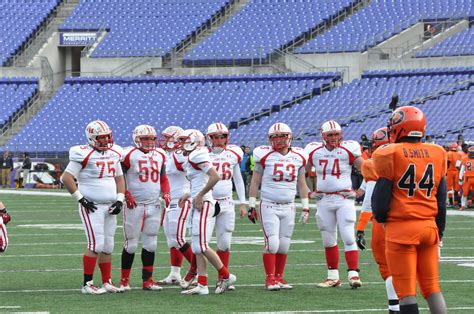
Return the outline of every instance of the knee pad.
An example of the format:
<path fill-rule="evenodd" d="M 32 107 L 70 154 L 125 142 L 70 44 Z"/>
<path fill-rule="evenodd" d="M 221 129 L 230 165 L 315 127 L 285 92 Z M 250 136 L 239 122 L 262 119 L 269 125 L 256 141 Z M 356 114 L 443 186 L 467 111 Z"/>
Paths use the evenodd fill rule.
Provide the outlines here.
<path fill-rule="evenodd" d="M 201 254 L 207 251 L 207 246 L 202 246 L 199 243 L 199 241 L 194 241 L 194 238 L 191 245 L 192 250 L 195 255 Z"/>
<path fill-rule="evenodd" d="M 157 236 L 155 235 L 149 235 L 143 234 L 142 239 L 142 247 L 149 252 L 155 252 L 157 247 Z"/>
<path fill-rule="evenodd" d="M 291 238 L 287 237 L 282 237 L 278 240 L 280 241 L 279 246 L 277 253 L 282 254 L 286 254 L 288 253 L 291 241 Z"/>
<path fill-rule="evenodd" d="M 354 246 L 355 248 L 355 250 L 357 250 L 355 242 L 355 230 L 353 225 L 346 225 L 341 228 L 340 229 L 341 236 L 344 243 L 344 245 L 346 249 L 346 252 L 348 249 L 346 248 Z"/>
<path fill-rule="evenodd" d="M 225 232 L 217 234 L 217 246 L 218 250 L 222 251 L 226 251 L 230 250 L 231 243 L 231 239 L 232 233 L 230 232 Z"/>
<path fill-rule="evenodd" d="M 169 248 L 174 248 L 179 249 L 180 247 L 176 239 L 176 237 L 170 238 L 172 237 L 168 237 L 167 240 L 168 249 Z"/>
<path fill-rule="evenodd" d="M 278 250 L 280 243 L 279 237 L 276 235 L 272 235 L 267 238 L 267 251 L 272 254 L 276 254 L 278 251 Z"/>
<path fill-rule="evenodd" d="M 105 236 L 104 245 L 102 252 L 106 254 L 111 254 L 113 253 L 114 245 L 114 237 L 112 236 Z"/>
<path fill-rule="evenodd" d="M 332 247 L 336 245 L 337 245 L 337 235 L 336 231 L 327 231 L 321 230 L 322 239 L 324 247 Z"/>
<path fill-rule="evenodd" d="M 138 246 L 138 244 L 139 238 L 130 238 L 132 239 L 127 239 L 125 243 L 124 247 L 127 252 L 127 253 L 132 254 L 136 253 Z"/>

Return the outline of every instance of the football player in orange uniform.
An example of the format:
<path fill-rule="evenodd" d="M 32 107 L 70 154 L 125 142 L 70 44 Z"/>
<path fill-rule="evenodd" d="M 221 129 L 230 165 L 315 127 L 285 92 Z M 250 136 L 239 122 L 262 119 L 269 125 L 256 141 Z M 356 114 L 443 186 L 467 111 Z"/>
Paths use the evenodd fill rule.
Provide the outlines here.
<path fill-rule="evenodd" d="M 446 184 L 447 158 L 445 150 L 441 146 L 421 142 L 426 130 L 426 117 L 420 109 L 410 106 L 397 108 L 393 113 L 388 124 L 390 141 L 394 143 L 380 147 L 373 155 L 373 159 L 378 178 L 372 197 L 372 208 L 375 219 L 380 223 L 385 223 L 386 249 L 386 256 L 395 289 L 399 298 L 401 313 L 418 313 L 418 306 L 416 298 L 416 285 L 418 281 L 423 297 L 427 300 L 431 313 L 447 313 L 447 308 L 439 285 L 438 268 L 439 259 L 438 250 L 439 243 L 444 231 L 446 218 Z"/>
<path fill-rule="evenodd" d="M 371 200 L 374 187 L 378 178 L 372 159 L 366 159 L 361 166 L 361 172 L 366 183 L 364 199 L 362 205 L 362 209 L 357 226 L 356 241 L 360 250 L 366 250 L 366 244 L 364 234 L 365 228 L 369 221 L 372 220 L 372 230 L 371 247 L 374 258 L 379 268 L 380 275 L 385 282 L 389 306 L 389 313 L 399 313 L 399 303 L 397 295 L 393 286 L 392 279 L 388 266 L 385 253 L 385 233 L 383 225 L 372 219 Z M 372 154 L 381 146 L 389 143 L 388 134 L 388 127 L 378 129 L 372 134 L 371 143 L 371 150 Z"/>
<path fill-rule="evenodd" d="M 458 152 L 458 147 L 457 143 L 454 143 L 449 146 L 449 151 L 447 154 L 448 165 L 447 172 L 447 185 L 449 204 L 451 205 L 458 206 L 458 202 L 455 196 L 459 190 L 458 178 L 459 176 L 459 171 L 456 167 L 460 158 L 460 154 Z"/>
<path fill-rule="evenodd" d="M 461 169 L 459 173 L 459 183 L 462 187 L 463 192 L 461 202 L 461 206 L 460 210 L 464 210 L 467 205 L 467 200 L 470 191 L 474 193 L 474 146 L 470 146 L 468 150 L 468 155 L 463 158 L 461 164 Z"/>

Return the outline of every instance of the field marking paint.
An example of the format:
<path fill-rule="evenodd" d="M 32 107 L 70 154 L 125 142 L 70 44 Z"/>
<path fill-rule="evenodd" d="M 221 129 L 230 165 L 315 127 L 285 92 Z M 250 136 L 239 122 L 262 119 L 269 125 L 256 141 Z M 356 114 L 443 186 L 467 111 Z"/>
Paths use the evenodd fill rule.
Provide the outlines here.
<path fill-rule="evenodd" d="M 339 313 L 368 312 L 386 312 L 387 310 L 386 308 L 382 309 L 371 308 L 367 309 L 354 309 L 350 308 L 352 309 L 338 310 L 334 309 L 328 310 L 330 309 L 324 310 L 308 310 L 286 311 L 282 311 L 260 312 L 233 312 L 236 313 L 242 313 L 263 314 L 270 314 L 283 313 L 287 314 L 294 313 Z M 448 310 L 470 310 L 474 309 L 474 307 L 448 307 Z M 429 308 L 418 308 L 421 310 L 426 311 L 424 310 L 429 310 Z"/>

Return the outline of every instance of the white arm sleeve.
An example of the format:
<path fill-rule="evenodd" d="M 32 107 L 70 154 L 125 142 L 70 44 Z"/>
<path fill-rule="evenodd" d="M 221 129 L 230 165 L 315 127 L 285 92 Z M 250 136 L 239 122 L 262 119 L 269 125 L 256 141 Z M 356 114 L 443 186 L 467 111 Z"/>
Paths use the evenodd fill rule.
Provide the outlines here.
<path fill-rule="evenodd" d="M 466 166 L 462 165 L 459 173 L 459 180 L 463 180 L 464 177 L 465 167 Z"/>
<path fill-rule="evenodd" d="M 366 191 L 367 183 L 365 180 L 366 179 L 364 179 L 361 184 L 359 188 L 360 189 L 364 190 L 365 191 Z"/>
<path fill-rule="evenodd" d="M 241 204 L 247 204 L 247 202 L 245 196 L 245 187 L 241 173 L 239 164 L 234 165 L 233 174 L 233 179 L 238 197 Z"/>
<path fill-rule="evenodd" d="M 120 163 L 118 163 L 117 166 L 116 170 L 115 177 L 123 176 L 123 172 L 122 167 Z"/>
<path fill-rule="evenodd" d="M 459 158 L 456 162 L 455 167 L 458 168 L 461 166 L 461 161 Z"/>
<path fill-rule="evenodd" d="M 80 172 L 82 168 L 82 167 L 81 163 L 74 161 L 70 161 L 67 166 L 65 170 L 67 172 L 74 176 L 76 178 L 78 177 Z"/>

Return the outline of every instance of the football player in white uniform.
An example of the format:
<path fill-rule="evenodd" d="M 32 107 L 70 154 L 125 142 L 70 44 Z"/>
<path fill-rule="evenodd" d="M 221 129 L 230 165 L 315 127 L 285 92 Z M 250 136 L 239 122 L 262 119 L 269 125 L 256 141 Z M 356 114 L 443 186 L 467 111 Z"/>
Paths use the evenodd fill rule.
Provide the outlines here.
<path fill-rule="evenodd" d="M 7 213 L 7 210 L 3 203 L 0 200 L 0 253 L 5 252 L 8 246 L 8 238 L 6 224 L 11 220 L 11 216 Z"/>
<path fill-rule="evenodd" d="M 317 209 L 316 218 L 322 236 L 328 270 L 327 280 L 317 285 L 322 288 L 341 286 L 338 269 L 339 259 L 339 252 L 337 244 L 337 230 L 338 226 L 344 244 L 346 261 L 348 266 L 348 273 L 349 285 L 353 288 L 361 287 L 361 281 L 359 277 L 357 245 L 355 239 L 355 230 L 356 212 L 354 203 L 355 193 L 352 189 L 351 176 L 352 165 L 360 169 L 362 161 L 360 145 L 354 141 L 342 141 L 342 129 L 338 123 L 332 120 L 323 123 L 320 131 L 324 144 L 316 145 L 310 142 L 305 149 L 309 155 L 308 167 L 315 166 L 317 178 L 317 190 L 311 193 L 311 198 L 316 198 L 316 205 Z"/>
<path fill-rule="evenodd" d="M 181 205 L 191 197 L 193 209 L 192 216 L 192 249 L 196 257 L 198 277 L 198 285 L 194 288 L 181 292 L 184 294 L 193 294 L 204 295 L 209 293 L 207 283 L 207 260 L 217 269 L 219 278 L 223 278 L 218 282 L 215 292 L 217 294 L 223 293 L 231 285 L 236 281 L 236 277 L 228 272 L 227 268 L 223 264 L 219 257 L 213 249 L 208 246 L 213 232 L 215 221 L 215 217 L 218 213 L 219 207 L 215 207 L 215 201 L 212 197 L 211 190 L 216 184 L 220 180 L 219 175 L 212 165 L 210 159 L 208 150 L 205 146 L 205 139 L 201 132 L 197 130 L 184 130 L 179 137 L 179 145 L 178 149 L 188 158 L 185 166 L 186 174 L 191 184 L 190 194 L 183 195 L 179 201 Z"/>
<path fill-rule="evenodd" d="M 168 206 L 170 199 L 170 189 L 165 167 L 166 158 L 164 150 L 156 147 L 157 137 L 156 129 L 149 125 L 138 125 L 133 132 L 133 141 L 135 146 L 129 147 L 125 149 L 121 159 L 125 174 L 127 189 L 125 194 L 127 206 L 123 212 L 123 229 L 125 241 L 122 253 L 122 263 L 120 287 L 123 291 L 131 290 L 129 283 L 130 273 L 140 237 L 142 238 L 142 245 L 141 258 L 143 267 L 142 269 L 143 289 L 159 291 L 163 288 L 152 279 L 157 241 L 157 236 L 160 226 L 161 212 L 160 193 Z"/>
<path fill-rule="evenodd" d="M 183 208 L 178 205 L 180 198 L 187 193 L 189 193 L 190 185 L 185 173 L 184 166 L 186 159 L 183 154 L 175 151 L 175 148 L 179 134 L 183 131 L 180 127 L 174 126 L 170 126 L 162 131 L 163 143 L 161 144 L 162 148 L 166 150 L 166 172 L 168 176 L 170 187 L 171 200 L 170 204 L 165 210 L 163 218 L 163 226 L 167 238 L 167 242 L 170 252 L 171 271 L 167 277 L 159 281 L 160 284 L 170 285 L 171 284 L 179 284 L 181 281 L 181 268 L 183 257 L 187 259 L 190 264 L 190 268 L 183 282 L 191 282 L 195 277 L 197 273 L 195 257 L 190 244 L 186 241 L 185 236 L 188 220 L 190 215 L 191 203 L 189 200 L 183 203 Z"/>
<path fill-rule="evenodd" d="M 284 289 L 293 289 L 283 278 L 283 275 L 295 223 L 295 206 L 294 202 L 297 189 L 302 197 L 301 201 L 303 208 L 301 219 L 302 224 L 308 222 L 309 212 L 308 189 L 305 178 L 305 168 L 307 161 L 307 155 L 303 149 L 296 147 L 291 147 L 292 132 L 288 125 L 281 123 L 275 123 L 268 131 L 270 146 L 262 146 L 255 148 L 253 152 L 255 165 L 250 187 L 248 217 L 254 224 L 258 217 L 256 209 L 256 198 L 261 183 L 260 221 L 263 231 L 265 244 L 263 256 L 263 260 L 266 276 L 266 289 L 270 291 Z"/>
<path fill-rule="evenodd" d="M 208 126 L 206 134 L 209 146 L 211 162 L 218 173 L 220 177 L 220 181 L 216 184 L 212 190 L 212 195 L 220 209 L 219 213 L 216 217 L 216 225 L 217 253 L 225 267 L 228 268 L 229 262 L 232 233 L 235 227 L 235 211 L 234 202 L 232 198 L 232 178 L 235 185 L 240 204 L 240 214 L 242 218 L 247 214 L 245 194 L 245 187 L 240 168 L 240 164 L 243 154 L 242 149 L 235 145 L 229 145 L 229 132 L 226 126 L 221 123 L 214 123 Z M 233 285 L 228 290 L 234 290 Z"/>
<path fill-rule="evenodd" d="M 75 200 L 79 202 L 79 212 L 87 240 L 87 247 L 83 257 L 84 275 L 84 284 L 81 293 L 88 294 L 96 294 L 121 292 L 121 290 L 113 285 L 111 279 L 111 261 L 114 244 L 114 238 L 117 225 L 117 215 L 121 212 L 124 200 L 125 182 L 120 164 L 120 160 L 122 153 L 122 148 L 113 143 L 112 131 L 106 123 L 99 119 L 88 124 L 85 131 L 89 145 L 74 146 L 69 150 L 69 157 L 70 161 L 61 178 L 62 181 Z M 97 260 L 102 276 L 102 288 L 96 287 L 93 283 L 93 275 Z M 77 186 L 74 179 L 77 178 Z"/>

